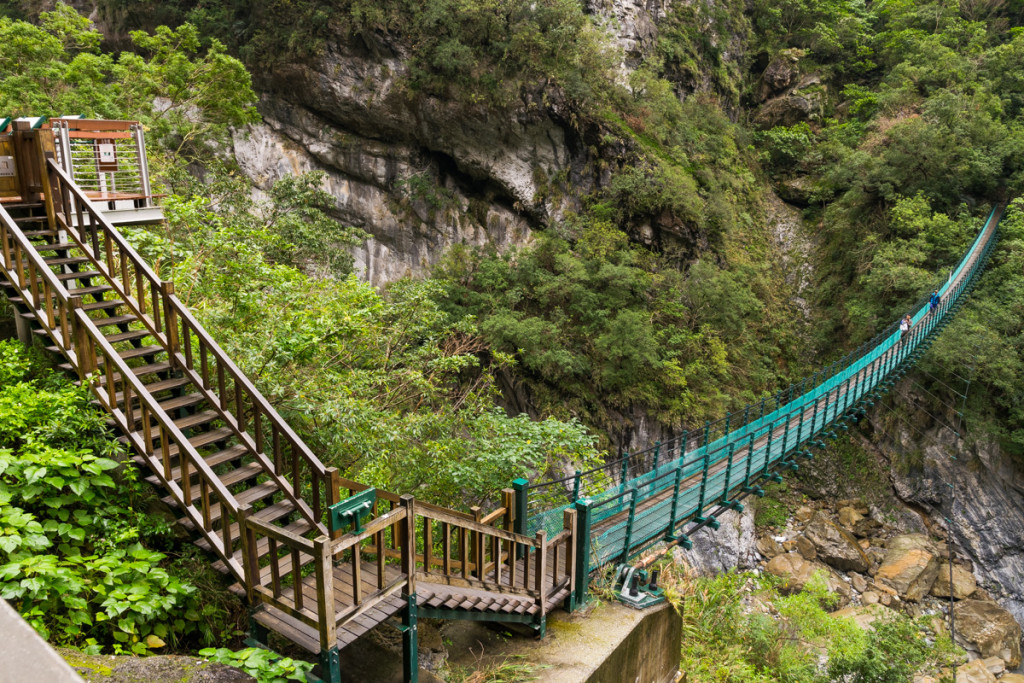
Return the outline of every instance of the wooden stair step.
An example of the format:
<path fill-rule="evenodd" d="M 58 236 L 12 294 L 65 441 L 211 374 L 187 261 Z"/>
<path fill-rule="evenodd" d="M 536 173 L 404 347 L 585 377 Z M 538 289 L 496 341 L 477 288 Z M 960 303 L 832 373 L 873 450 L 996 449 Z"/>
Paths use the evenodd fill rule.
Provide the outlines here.
<path fill-rule="evenodd" d="M 204 461 L 212 468 L 223 463 L 240 458 L 248 452 L 248 449 L 244 446 L 237 444 L 226 449 L 218 451 L 211 455 L 204 457 Z M 173 480 L 177 481 L 181 479 L 181 470 L 179 466 L 174 466 L 171 471 L 171 476 Z M 145 480 L 155 485 L 162 485 L 162 479 L 156 475 L 152 475 Z"/>
<path fill-rule="evenodd" d="M 137 316 L 130 314 L 124 315 L 92 318 L 93 323 L 98 327 L 123 324 L 129 323 L 138 320 Z"/>
<path fill-rule="evenodd" d="M 234 435 L 234 431 L 227 427 L 223 427 L 188 438 L 189 442 L 194 448 L 198 449 L 216 442 L 224 440 Z M 179 451 L 177 444 L 171 444 L 169 451 L 169 457 L 177 456 Z M 117 439 L 123 443 L 128 443 L 127 437 L 122 436 Z M 141 431 L 135 433 L 141 435 Z"/>
<path fill-rule="evenodd" d="M 313 528 L 306 520 L 301 518 L 282 528 L 284 531 L 293 533 L 297 535 L 303 535 Z M 257 556 L 262 559 L 269 554 L 269 541 L 264 537 L 257 540 Z M 291 556 L 286 556 L 281 559 L 279 566 L 282 575 L 291 570 Z M 227 566 L 220 559 L 210 566 L 222 573 L 228 573 Z M 237 583 L 229 587 L 230 591 L 240 596 L 245 596 L 245 588 Z M 265 584 L 271 575 L 270 565 L 261 567 L 261 579 Z M 312 556 L 300 553 L 300 561 L 303 567 L 312 560 Z M 233 555 L 236 562 L 242 563 L 242 550 L 238 549 Z M 196 542 L 197 546 L 203 548 L 207 545 L 204 539 L 200 538 Z M 234 532 L 237 525 L 233 525 L 232 530 Z"/>
<path fill-rule="evenodd" d="M 78 297 L 103 293 L 108 291 L 112 291 L 113 287 L 106 285 L 93 286 L 70 289 L 68 290 L 69 296 Z M 86 310 L 92 310 L 87 308 L 86 308 Z"/>
<path fill-rule="evenodd" d="M 25 236 L 29 238 L 41 237 L 48 236 L 55 236 L 58 234 L 56 230 L 44 229 L 40 230 L 32 230 L 22 231 Z"/>
<path fill-rule="evenodd" d="M 58 281 L 65 281 L 81 279 L 90 279 L 100 277 L 101 273 L 97 271 L 80 271 L 82 272 L 60 273 L 56 273 L 55 276 Z"/>
<path fill-rule="evenodd" d="M 240 505 L 253 504 L 271 496 L 280 490 L 274 482 L 263 482 L 233 496 Z M 210 519 L 215 522 L 221 518 L 221 503 L 210 504 Z M 179 507 L 179 502 L 169 495 L 160 499 L 170 507 Z M 181 517 L 178 521 L 184 528 L 192 530 L 193 526 L 190 520 L 186 517 Z M 274 513 L 280 512 L 278 508 Z M 193 501 L 198 500 L 194 496 Z M 275 506 L 271 505 L 267 509 Z"/>
<path fill-rule="evenodd" d="M 104 337 L 111 343 L 135 340 L 144 338 L 151 335 L 147 329 L 142 329 L 140 330 L 130 330 L 126 332 L 117 332 L 110 334 L 105 334 Z"/>
<path fill-rule="evenodd" d="M 74 257 L 44 257 L 44 261 L 47 265 L 56 266 L 75 265 L 90 262 L 90 258 L 83 256 L 76 256 Z"/>
<path fill-rule="evenodd" d="M 78 245 L 72 242 L 61 242 L 57 243 L 49 243 L 33 244 L 34 248 L 39 252 L 48 251 L 59 251 L 68 250 L 73 248 L 77 248 Z"/>
<path fill-rule="evenodd" d="M 104 300 L 96 302 L 86 303 L 82 305 L 82 309 L 86 311 L 100 310 L 114 308 L 122 305 L 126 302 L 120 299 L 112 299 L 108 300 Z"/>
<path fill-rule="evenodd" d="M 41 216 L 26 216 L 18 217 L 14 218 L 14 221 L 19 224 L 24 223 L 41 222 L 45 222 L 48 220 L 47 216 L 43 215 Z"/>
<path fill-rule="evenodd" d="M 176 397 L 159 402 L 160 407 L 167 412 L 196 405 L 206 399 L 201 393 L 190 393 L 185 395 Z"/>
<path fill-rule="evenodd" d="M 183 377 L 175 377 L 168 379 L 164 379 L 154 382 L 144 384 L 144 386 L 150 394 L 156 394 L 165 391 L 180 388 L 191 384 L 191 380 Z M 123 392 L 116 392 L 115 399 L 119 404 L 123 404 Z M 133 393 L 133 398 L 138 402 L 138 397 Z"/>
<path fill-rule="evenodd" d="M 132 373 L 138 377 L 165 371 L 171 369 L 171 364 L 166 361 L 158 362 L 132 368 Z M 102 372 L 98 378 L 99 385 L 105 385 L 107 381 L 107 376 Z M 60 368 L 69 371 L 73 369 L 69 362 L 58 366 Z M 114 372 L 114 379 L 115 383 L 120 382 L 122 378 L 119 372 Z"/>
<path fill-rule="evenodd" d="M 252 462 L 243 465 L 240 467 L 223 474 L 218 474 L 218 479 L 226 486 L 231 486 L 247 480 L 257 476 L 263 472 L 262 466 L 257 462 Z M 201 494 L 201 490 L 198 483 L 192 485 L 191 493 L 193 500 L 198 498 Z M 180 469 L 177 470 L 180 478 Z"/>

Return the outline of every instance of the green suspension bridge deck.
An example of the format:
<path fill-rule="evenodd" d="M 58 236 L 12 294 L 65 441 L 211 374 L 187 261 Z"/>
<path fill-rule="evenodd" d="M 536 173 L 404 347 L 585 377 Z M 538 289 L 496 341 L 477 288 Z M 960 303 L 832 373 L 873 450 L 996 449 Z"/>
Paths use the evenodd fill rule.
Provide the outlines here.
<path fill-rule="evenodd" d="M 162 281 L 131 247 L 92 197 L 59 162 L 53 130 L 16 123 L 0 130 L 0 150 L 12 157 L 16 176 L 0 182 L 0 287 L 16 310 L 21 339 L 38 339 L 80 378 L 120 430 L 140 465 L 216 568 L 234 579 L 233 591 L 250 601 L 253 637 L 265 643 L 270 631 L 317 655 L 324 680 L 341 680 L 337 652 L 382 623 L 401 621 L 407 679 L 416 679 L 416 617 L 525 622 L 543 634 L 546 614 L 556 608 L 574 609 L 586 596 L 590 573 L 604 566 L 626 562 L 660 541 L 683 542 L 699 526 L 712 525 L 721 510 L 739 507 L 741 497 L 762 492 L 757 482 L 772 477 L 856 418 L 916 360 L 964 301 L 996 240 L 1000 209 L 995 209 L 960 264 L 943 286 L 939 310 L 916 307 L 912 333 L 902 343 L 895 327 L 801 383 L 721 421 L 565 479 L 537 484 L 517 479 L 493 511 L 460 512 L 365 487 L 323 464 L 175 296 L 173 283 Z M 79 129 L 105 125 L 79 120 Z"/>

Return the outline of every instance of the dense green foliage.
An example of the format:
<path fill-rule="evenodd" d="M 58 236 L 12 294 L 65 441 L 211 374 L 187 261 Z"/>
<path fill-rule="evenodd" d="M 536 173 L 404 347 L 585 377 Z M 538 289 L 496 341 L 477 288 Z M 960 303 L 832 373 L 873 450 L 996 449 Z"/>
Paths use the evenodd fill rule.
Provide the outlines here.
<path fill-rule="evenodd" d="M 271 651 L 260 648 L 247 648 L 235 651 L 225 648 L 207 648 L 199 651 L 198 655 L 213 661 L 240 669 L 254 678 L 260 683 L 284 683 L 289 680 L 306 681 L 306 674 L 311 672 L 315 665 L 310 663 L 280 656 Z"/>
<path fill-rule="evenodd" d="M 196 28 L 187 24 L 173 31 L 164 26 L 151 35 L 138 30 L 131 35 L 135 51 L 122 52 L 118 57 L 100 50 L 102 36 L 87 19 L 62 2 L 53 11 L 40 14 L 41 26 L 0 16 L 0 112 L 13 116 L 58 115 L 68 113 L 111 119 L 139 118 L 149 127 L 151 137 L 181 152 L 191 151 L 226 133 L 228 125 L 238 125 L 254 120 L 253 94 L 250 78 L 242 64 L 225 53 L 223 46 L 215 41 L 203 50 Z"/>
<path fill-rule="evenodd" d="M 897 612 L 884 611 L 869 630 L 862 630 L 850 618 L 831 614 L 827 611 L 839 598 L 829 591 L 824 576 L 819 572 L 802 591 L 788 595 L 781 594 L 773 577 L 728 573 L 712 578 L 668 580 L 669 592 L 682 613 L 684 635 L 681 667 L 695 683 L 711 682 L 726 683 L 752 682 L 821 683 L 844 681 L 860 683 L 896 683 L 911 680 L 916 672 L 937 671 L 956 663 L 957 653 L 947 635 L 932 635 L 933 628 L 923 619 L 916 622 Z"/>
<path fill-rule="evenodd" d="M 112 457 L 124 457 L 120 446 L 108 432 L 102 415 L 88 404 L 87 393 L 30 358 L 17 342 L 0 341 L 0 595 L 17 607 L 30 623 L 53 642 L 80 647 L 92 653 L 112 648 L 114 652 L 146 653 L 149 648 L 191 642 L 208 642 L 232 635 L 220 602 L 200 600 L 200 591 L 185 578 L 185 564 L 172 564 L 166 555 L 154 549 L 170 543 L 172 531 L 164 518 L 148 514 L 146 504 L 149 485 L 135 482 L 135 468 L 120 468 Z"/>

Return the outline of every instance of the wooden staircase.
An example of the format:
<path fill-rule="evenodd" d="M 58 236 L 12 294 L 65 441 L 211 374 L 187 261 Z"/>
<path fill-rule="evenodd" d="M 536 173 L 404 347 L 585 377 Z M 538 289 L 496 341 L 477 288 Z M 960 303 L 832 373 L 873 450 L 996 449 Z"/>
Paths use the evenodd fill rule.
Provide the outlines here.
<path fill-rule="evenodd" d="M 120 430 L 137 463 L 148 470 L 147 480 L 164 492 L 163 501 L 178 511 L 179 523 L 194 534 L 196 544 L 213 554 L 213 566 L 237 580 L 232 590 L 252 603 L 255 636 L 265 642 L 268 629 L 320 656 L 324 679 L 338 681 L 337 651 L 398 613 L 406 623 L 407 660 L 414 662 L 416 613 L 439 617 L 522 621 L 543 630 L 545 613 L 571 598 L 576 568 L 573 513 L 566 514 L 564 531 L 550 539 L 512 533 L 515 511 L 511 491 L 505 493 L 504 505 L 490 514 L 465 514 L 378 491 L 367 526 L 349 533 L 328 529 L 329 509 L 368 487 L 341 478 L 337 470 L 323 465 L 174 294 L 173 284 L 161 280 L 39 144 L 36 163 L 18 165 L 44 171 L 30 180 L 39 192 L 0 205 L 0 288 L 16 308 L 22 339 L 38 338 L 46 349 L 63 357 L 62 369 L 75 373 Z M 406 677 L 415 680 L 415 666 L 409 664 Z"/>

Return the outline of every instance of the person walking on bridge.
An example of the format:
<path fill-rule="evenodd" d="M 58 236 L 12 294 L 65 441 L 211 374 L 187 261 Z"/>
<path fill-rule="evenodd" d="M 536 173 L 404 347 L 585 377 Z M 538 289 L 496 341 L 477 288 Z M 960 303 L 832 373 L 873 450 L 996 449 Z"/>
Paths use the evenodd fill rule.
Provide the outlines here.
<path fill-rule="evenodd" d="M 902 346 L 908 335 L 912 326 L 912 319 L 909 313 L 900 320 L 899 328 L 901 333 L 900 344 Z"/>
<path fill-rule="evenodd" d="M 933 290 L 929 302 L 929 313 L 934 314 L 938 307 L 940 303 L 940 296 L 937 290 Z"/>

